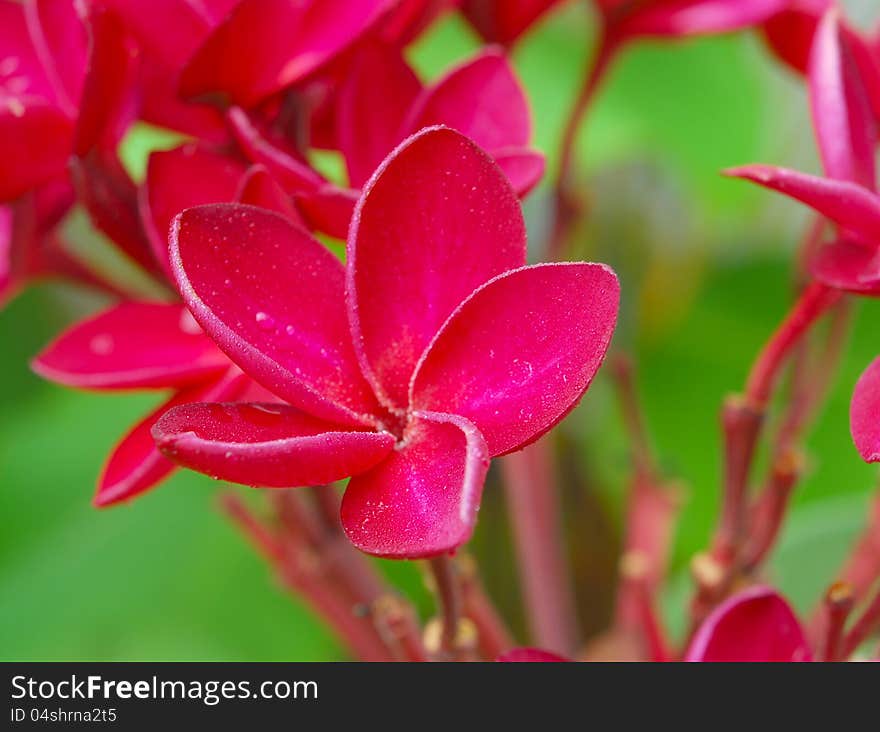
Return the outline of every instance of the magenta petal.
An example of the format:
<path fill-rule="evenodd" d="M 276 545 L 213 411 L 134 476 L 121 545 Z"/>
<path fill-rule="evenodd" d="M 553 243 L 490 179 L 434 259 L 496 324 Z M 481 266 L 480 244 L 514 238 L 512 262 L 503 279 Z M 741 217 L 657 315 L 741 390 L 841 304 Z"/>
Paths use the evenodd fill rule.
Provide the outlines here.
<path fill-rule="evenodd" d="M 818 280 L 832 287 L 857 294 L 870 295 L 880 295 L 880 249 L 866 246 L 862 244 L 844 239 L 821 248 L 809 265 L 811 274 Z"/>
<path fill-rule="evenodd" d="M 465 136 L 448 128 L 429 128 L 408 139 L 388 157 L 364 190 L 353 219 L 348 242 L 348 308 L 355 345 L 365 374 L 381 397 L 390 405 L 405 406 L 409 381 L 416 362 L 449 314 L 477 287 L 496 275 L 526 263 L 526 234 L 519 201 L 496 163 Z"/>
<path fill-rule="evenodd" d="M 32 41 L 50 82 L 56 91 L 56 98 L 68 116 L 75 117 L 83 86 L 87 55 L 87 38 L 86 29 L 78 11 L 76 0 L 31 0 L 25 4 L 28 27 Z"/>
<path fill-rule="evenodd" d="M 260 165 L 255 165 L 250 167 L 240 181 L 235 200 L 243 204 L 257 206 L 280 214 L 295 224 L 303 225 L 302 220 L 290 196 L 286 194 L 265 167 Z"/>
<path fill-rule="evenodd" d="M 235 200 L 246 168 L 243 164 L 229 156 L 190 143 L 171 150 L 154 152 L 150 156 L 147 168 L 146 179 L 140 191 L 140 208 L 145 227 L 157 258 L 170 274 L 170 264 L 168 258 L 168 235 L 172 219 L 183 210 L 200 204 L 230 202 Z"/>
<path fill-rule="evenodd" d="M 873 190 L 876 182 L 875 150 L 877 143 L 877 127 L 866 86 L 855 60 L 851 40 L 841 27 L 839 12 L 836 8 L 827 12 L 818 26 L 809 61 L 810 97 L 814 122 L 825 172 L 831 178 L 854 182 Z"/>
<path fill-rule="evenodd" d="M 528 104 L 523 90 L 513 70 L 502 52 L 493 47 L 457 67 L 424 91 L 408 117 L 406 128 L 410 134 L 423 128 L 441 124 L 457 130 L 491 153 L 500 148 L 521 147 L 528 145 L 531 135 L 531 123 Z"/>
<path fill-rule="evenodd" d="M 445 411 L 461 415 L 473 422 L 484 436 L 492 457 L 521 448 L 554 426 L 577 404 L 603 361 L 615 327 L 619 300 L 619 284 L 614 272 L 604 265 L 581 263 L 531 265 L 502 275 L 480 288 L 454 312 L 427 351 L 413 376 L 411 404 L 414 409 Z"/>
<path fill-rule="evenodd" d="M 415 558 L 435 556 L 452 551 L 469 539 L 474 527 L 489 461 L 485 442 L 473 424 L 460 417 L 436 413 L 414 412 L 405 430 L 403 442 L 381 463 L 369 472 L 353 477 L 344 494 L 341 513 L 345 532 L 356 547 L 369 554 L 397 558 Z"/>
<path fill-rule="evenodd" d="M 229 367 L 229 361 L 204 334 L 185 308 L 179 305 L 131 302 L 119 305 L 69 329 L 33 360 L 33 368 L 42 376 L 55 382 L 79 388 L 103 389 L 177 387 L 198 382 Z"/>
<path fill-rule="evenodd" d="M 270 140 L 245 111 L 239 108 L 233 108 L 228 111 L 227 118 L 235 138 L 245 154 L 253 163 L 264 165 L 288 192 L 312 191 L 325 184 L 324 179 L 312 169 L 293 150 L 285 149 L 275 141 Z"/>
<path fill-rule="evenodd" d="M 339 147 L 345 159 L 351 187 L 360 188 L 370 177 L 385 157 L 404 138 L 401 132 L 405 118 L 422 88 L 420 81 L 403 57 L 402 50 L 395 46 L 375 43 L 360 49 L 340 90 L 336 104 L 336 131 Z"/>
<path fill-rule="evenodd" d="M 535 648 L 516 648 L 502 654 L 496 658 L 496 662 L 520 662 L 533 663 L 556 662 L 567 662 L 571 660 L 554 653 Z"/>
<path fill-rule="evenodd" d="M 234 362 L 258 382 L 296 406 L 325 419 L 350 424 L 370 423 L 365 416 L 376 408 L 374 397 L 359 371 L 351 343 L 344 307 L 344 272 L 340 262 L 308 234 L 272 211 L 235 204 L 217 204 L 188 209 L 174 220 L 170 239 L 172 265 L 182 296 L 198 322 Z"/>
<path fill-rule="evenodd" d="M 181 86 L 182 95 L 189 97 L 216 93 L 236 104 L 250 106 L 306 77 L 356 40 L 375 22 L 391 3 L 386 0 L 242 0 L 196 52 L 183 71 Z"/>
<path fill-rule="evenodd" d="M 862 375 L 856 385 L 851 404 L 850 413 L 851 432 L 858 451 L 864 460 L 868 462 L 880 462 L 880 358 L 877 358 Z"/>
<path fill-rule="evenodd" d="M 206 474 L 229 481 L 259 487 L 289 487 L 326 484 L 367 471 L 378 463 L 394 448 L 394 437 L 387 433 L 355 431 L 318 419 L 284 404 L 187 404 L 164 414 L 153 429 L 153 436 L 162 453 L 177 463 Z"/>
<path fill-rule="evenodd" d="M 331 184 L 326 184 L 311 192 L 306 192 L 295 196 L 297 207 L 311 229 L 319 231 L 337 239 L 344 240 L 348 234 L 353 213 L 358 200 L 358 193 L 349 189 L 343 189 Z"/>
<path fill-rule="evenodd" d="M 790 66 L 793 70 L 806 75 L 814 35 L 819 22 L 827 9 L 833 4 L 834 0 L 793 0 L 787 9 L 768 19 L 763 25 L 762 30 L 769 46 L 775 55 Z"/>
<path fill-rule="evenodd" d="M 498 164 L 507 176 L 513 188 L 520 197 L 524 197 L 539 183 L 545 172 L 546 163 L 544 155 L 538 152 L 519 148 L 513 149 L 507 149 L 493 151 L 493 156 Z"/>
<path fill-rule="evenodd" d="M 31 189 L 49 181 L 65 172 L 73 141 L 74 130 L 72 122 L 58 108 L 40 100 L 23 100 L 0 97 L 0 158 L 2 165 L 0 172 L 0 201 L 14 199 Z"/>
<path fill-rule="evenodd" d="M 746 179 L 800 201 L 845 228 L 859 234 L 867 240 L 880 243 L 880 196 L 855 183 L 813 176 L 782 168 L 762 165 L 751 165 L 726 171 L 726 175 Z"/>
<path fill-rule="evenodd" d="M 802 626 L 787 602 L 772 589 L 759 586 L 738 593 L 717 607 L 703 623 L 695 635 L 685 656 L 685 661 L 700 662 L 803 662 L 812 660 L 812 654 Z"/>
<path fill-rule="evenodd" d="M 668 0 L 664 2 L 644 3 L 644 9 L 633 10 L 632 19 L 624 22 L 621 31 L 626 35 L 675 36 L 722 33 L 759 25 L 786 8 L 790 0 Z"/>
<path fill-rule="evenodd" d="M 202 400 L 235 398 L 248 381 L 240 372 L 231 372 L 207 384 L 197 385 L 179 392 L 133 428 L 114 449 L 99 479 L 98 490 L 93 502 L 96 506 L 105 507 L 134 498 L 153 487 L 170 474 L 177 466 L 159 452 L 152 438 L 151 429 L 156 422 L 165 412 L 181 405 Z"/>

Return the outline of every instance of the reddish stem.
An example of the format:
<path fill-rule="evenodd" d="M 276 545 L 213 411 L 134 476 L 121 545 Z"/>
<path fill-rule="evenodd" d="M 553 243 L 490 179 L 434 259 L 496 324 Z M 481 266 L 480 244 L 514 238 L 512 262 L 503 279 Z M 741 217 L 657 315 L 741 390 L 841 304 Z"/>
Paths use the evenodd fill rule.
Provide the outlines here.
<path fill-rule="evenodd" d="M 880 588 L 878 588 L 868 606 L 846 634 L 843 640 L 841 658 L 849 658 L 870 635 L 880 628 Z"/>
<path fill-rule="evenodd" d="M 842 644 L 844 640 L 844 630 L 846 622 L 852 610 L 854 602 L 851 588 L 845 583 L 837 582 L 829 589 L 825 596 L 826 629 L 822 652 L 822 660 L 829 662 L 836 662 L 842 659 Z"/>
<path fill-rule="evenodd" d="M 578 216 L 579 206 L 571 192 L 572 181 L 576 160 L 576 144 L 580 130 L 619 47 L 618 42 L 608 35 L 604 27 L 600 28 L 601 38 L 595 52 L 588 60 L 580 90 L 574 102 L 566 123 L 561 140 L 558 154 L 559 168 L 554 188 L 555 204 L 553 228 L 547 247 L 547 259 L 552 260 L 563 259 L 565 245 L 571 226 Z"/>
<path fill-rule="evenodd" d="M 433 589 L 437 598 L 442 622 L 442 629 L 440 639 L 440 652 L 445 659 L 453 659 L 457 657 L 457 640 L 462 612 L 461 589 L 456 569 L 449 556 L 442 556 L 429 560 L 429 565 L 432 572 L 433 582 Z"/>
<path fill-rule="evenodd" d="M 559 495 L 549 435 L 521 451 L 507 456 L 501 460 L 523 595 L 533 642 L 541 647 L 570 657 L 577 647 L 579 633 L 574 595 L 564 543 Z"/>
<path fill-rule="evenodd" d="M 461 581 L 463 608 L 464 615 L 473 622 L 477 633 L 480 651 L 485 659 L 492 660 L 515 645 L 512 635 L 483 587 L 474 560 L 468 556 L 463 556 L 457 561 Z"/>

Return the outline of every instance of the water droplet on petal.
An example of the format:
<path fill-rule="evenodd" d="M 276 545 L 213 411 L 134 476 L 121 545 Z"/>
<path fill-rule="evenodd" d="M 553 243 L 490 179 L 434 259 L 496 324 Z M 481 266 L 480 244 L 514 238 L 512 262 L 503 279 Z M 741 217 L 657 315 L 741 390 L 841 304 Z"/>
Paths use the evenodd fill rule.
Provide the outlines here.
<path fill-rule="evenodd" d="M 264 330 L 271 330 L 274 328 L 275 322 L 273 318 L 265 312 L 260 311 L 256 313 L 255 319 L 258 325 Z"/>

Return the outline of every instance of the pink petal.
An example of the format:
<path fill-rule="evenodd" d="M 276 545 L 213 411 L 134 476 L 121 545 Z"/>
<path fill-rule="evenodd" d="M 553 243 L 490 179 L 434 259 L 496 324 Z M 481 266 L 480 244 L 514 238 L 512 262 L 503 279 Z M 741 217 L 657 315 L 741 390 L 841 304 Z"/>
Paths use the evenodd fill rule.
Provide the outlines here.
<path fill-rule="evenodd" d="M 372 43 L 359 50 L 352 63 L 352 68 L 341 87 L 336 105 L 336 131 L 339 148 L 345 158 L 351 187 L 361 188 L 389 152 L 404 138 L 401 132 L 405 118 L 422 88 L 418 78 L 403 58 L 402 51 L 394 46 Z"/>
<path fill-rule="evenodd" d="M 457 309 L 444 326 L 418 365 L 411 386 L 411 405 L 416 409 L 443 411 L 460 414 L 473 422 L 484 436 L 492 457 L 521 448 L 554 426 L 578 403 L 603 361 L 615 327 L 619 300 L 619 284 L 613 271 L 604 265 L 581 263 L 535 265 L 505 273 L 480 288 Z"/>
<path fill-rule="evenodd" d="M 340 188 L 332 184 L 326 184 L 311 192 L 302 193 L 295 196 L 297 207 L 311 229 L 317 230 L 337 239 L 343 240 L 347 237 L 354 210 L 358 200 L 358 193 L 354 191 Z"/>
<path fill-rule="evenodd" d="M 234 199 L 241 203 L 260 207 L 280 214 L 295 224 L 304 225 L 300 216 L 291 198 L 282 189 L 266 168 L 260 165 L 255 165 L 250 167 L 241 179 Z"/>
<path fill-rule="evenodd" d="M 29 27 L 25 4 L 8 0 L 3 0 L 0 4 L 0 50 L 4 59 L 14 59 L 9 64 L 9 71 L 5 70 L 0 81 L 0 104 L 4 97 L 20 98 L 25 97 L 41 100 L 53 106 L 57 106 L 56 90 L 50 79 L 44 64 L 44 57 L 36 47 Z"/>
<path fill-rule="evenodd" d="M 198 322 L 228 356 L 255 380 L 294 405 L 323 418 L 349 425 L 371 422 L 365 415 L 376 409 L 374 397 L 360 373 L 352 347 L 344 307 L 344 271 L 338 259 L 305 232 L 277 214 L 259 208 L 233 204 L 203 206 L 187 210 L 174 220 L 170 237 L 172 265 L 182 296 Z"/>
<path fill-rule="evenodd" d="M 200 204 L 230 202 L 235 201 L 242 178 L 246 171 L 245 165 L 231 157 L 191 143 L 171 150 L 153 152 L 149 158 L 145 182 L 141 188 L 139 198 L 141 215 L 156 256 L 170 274 L 170 264 L 168 258 L 168 234 L 172 219 L 183 210 Z"/>
<path fill-rule="evenodd" d="M 524 149 L 506 149 L 493 151 L 493 156 L 498 164 L 507 176 L 513 188 L 521 198 L 526 196 L 540 181 L 545 171 L 545 157 L 542 153 Z"/>
<path fill-rule="evenodd" d="M 880 462 L 880 358 L 877 358 L 862 375 L 856 385 L 851 404 L 850 413 L 851 430 L 854 441 L 861 456 L 867 462 Z"/>
<path fill-rule="evenodd" d="M 394 45 L 403 46 L 407 45 L 414 40 L 424 31 L 442 14 L 460 4 L 460 0 L 401 0 L 396 7 L 383 22 L 381 34 L 383 41 Z"/>
<path fill-rule="evenodd" d="M 73 387 L 101 389 L 179 387 L 198 382 L 229 368 L 229 361 L 204 334 L 186 310 L 181 305 L 129 302 L 114 307 L 69 329 L 42 352 L 33 362 L 33 369 L 47 379 Z"/>
<path fill-rule="evenodd" d="M 860 243 L 844 239 L 823 247 L 810 264 L 811 274 L 818 280 L 832 287 L 854 293 L 866 295 L 880 295 L 880 249 L 866 246 Z"/>
<path fill-rule="evenodd" d="M 861 186 L 850 182 L 817 177 L 785 169 L 762 165 L 751 165 L 725 171 L 726 175 L 745 179 L 784 194 L 804 203 L 846 229 L 859 234 L 867 240 L 880 243 L 880 197 Z"/>
<path fill-rule="evenodd" d="M 153 428 L 153 436 L 162 453 L 177 463 L 206 474 L 229 481 L 259 487 L 292 487 L 306 485 L 322 485 L 365 472 L 385 458 L 393 449 L 394 437 L 388 433 L 355 431 L 316 418 L 283 404 L 188 404 L 166 413 Z"/>
<path fill-rule="evenodd" d="M 356 349 L 365 374 L 386 404 L 402 407 L 407 404 L 407 387 L 417 360 L 450 313 L 476 288 L 495 275 L 524 264 L 526 253 L 526 233 L 519 202 L 506 177 L 494 162 L 470 140 L 449 128 L 429 128 L 408 139 L 388 157 L 364 190 L 352 221 L 347 252 L 349 316 Z"/>
<path fill-rule="evenodd" d="M 283 147 L 278 140 L 270 140 L 264 131 L 260 129 L 244 110 L 235 107 L 226 114 L 235 137 L 245 154 L 252 162 L 264 165 L 288 192 L 312 191 L 325 184 L 324 178 L 311 169 L 296 151 Z"/>
<path fill-rule="evenodd" d="M 442 124 L 459 131 L 491 154 L 496 149 L 527 146 L 531 136 L 531 123 L 529 109 L 525 94 L 513 70 L 501 51 L 496 48 L 489 48 L 474 58 L 456 67 L 424 91 L 412 110 L 406 123 L 406 128 L 410 134 L 426 127 Z"/>
<path fill-rule="evenodd" d="M 708 662 L 800 662 L 812 660 L 812 654 L 802 626 L 787 602 L 772 589 L 758 586 L 738 593 L 717 607 L 704 622 L 695 635 L 685 657 L 685 661 Z"/>
<path fill-rule="evenodd" d="M 559 4 L 560 0 L 463 0 L 463 10 L 466 16 L 485 40 L 506 45 L 511 45 L 555 5 Z"/>
<path fill-rule="evenodd" d="M 390 5 L 389 0 L 252 0 L 242 0 L 196 52 L 183 71 L 180 89 L 185 97 L 218 94 L 236 104 L 251 106 L 271 95 L 305 78 L 351 44 L 371 26 Z"/>
<path fill-rule="evenodd" d="M 463 418 L 444 414 L 415 412 L 405 430 L 403 443 L 373 470 L 352 478 L 345 492 L 341 511 L 343 527 L 353 544 L 366 553 L 392 558 L 415 558 L 435 556 L 452 551 L 470 538 L 474 527 L 489 460 L 485 442 L 474 426 Z"/>
<path fill-rule="evenodd" d="M 831 178 L 854 182 L 873 190 L 876 182 L 875 149 L 877 142 L 877 129 L 866 88 L 854 59 L 851 42 L 841 27 L 838 10 L 833 9 L 826 13 L 817 30 L 811 53 L 809 65 L 810 95 L 813 119 L 825 172 Z"/>
<path fill-rule="evenodd" d="M 621 22 L 618 31 L 621 35 L 678 36 L 724 33 L 761 24 L 785 8 L 790 0 L 668 0 L 644 5 L 642 9 L 633 10 L 629 18 Z"/>
<path fill-rule="evenodd" d="M 775 55 L 799 73 L 806 74 L 814 35 L 819 22 L 827 9 L 832 5 L 833 0 L 792 0 L 787 9 L 773 16 L 765 22 L 762 29 L 768 44 Z"/>
<path fill-rule="evenodd" d="M 31 0 L 24 5 L 31 38 L 50 82 L 55 90 L 58 103 L 68 116 L 72 118 L 76 115 L 84 79 L 87 55 L 87 40 L 86 29 L 78 11 L 74 0 Z"/>
<path fill-rule="evenodd" d="M 571 660 L 551 652 L 535 648 L 515 648 L 495 658 L 497 662 L 524 662 L 531 663 L 554 662 L 567 662 Z"/>
<path fill-rule="evenodd" d="M 155 486 L 178 467 L 159 452 L 150 433 L 157 420 L 166 412 L 181 405 L 204 400 L 234 398 L 244 387 L 248 381 L 238 370 L 231 370 L 228 374 L 206 384 L 196 385 L 179 392 L 133 428 L 114 449 L 99 479 L 98 490 L 92 502 L 99 507 L 105 507 L 129 500 Z"/>
<path fill-rule="evenodd" d="M 239 0 L 151 0 L 147 2 L 140 0 L 101 0 L 121 16 L 151 59 L 170 68 L 180 68 L 190 57 L 207 37 L 211 31 L 236 4 Z"/>
<path fill-rule="evenodd" d="M 3 163 L 0 173 L 0 201 L 15 199 L 29 190 L 49 181 L 65 172 L 73 141 L 73 124 L 58 108 L 38 100 L 24 100 L 4 98 L 0 94 L 0 159 Z"/>

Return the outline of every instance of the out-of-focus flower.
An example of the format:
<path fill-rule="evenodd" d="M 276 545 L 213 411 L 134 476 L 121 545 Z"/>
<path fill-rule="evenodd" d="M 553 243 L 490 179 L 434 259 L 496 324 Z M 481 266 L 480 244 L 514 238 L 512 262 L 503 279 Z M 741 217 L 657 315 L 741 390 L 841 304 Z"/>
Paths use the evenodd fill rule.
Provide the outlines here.
<path fill-rule="evenodd" d="M 789 0 L 785 8 L 765 21 L 761 30 L 768 46 L 775 55 L 794 70 L 803 74 L 807 74 L 810 52 L 816 30 L 825 12 L 834 5 L 834 0 Z"/>
<path fill-rule="evenodd" d="M 696 633 L 685 655 L 685 660 L 695 662 L 804 662 L 813 660 L 813 654 L 802 625 L 786 600 L 772 589 L 764 586 L 756 586 L 732 596 L 716 608 L 703 623 Z"/>
<path fill-rule="evenodd" d="M 858 381 L 852 398 L 850 416 L 852 436 L 859 452 L 863 459 L 868 462 L 880 462 L 880 357 L 871 364 Z"/>
<path fill-rule="evenodd" d="M 497 662 L 516 662 L 533 663 L 556 662 L 566 662 L 571 660 L 557 654 L 539 649 L 533 648 L 517 648 L 506 652 L 496 659 Z"/>
<path fill-rule="evenodd" d="M 809 74 L 812 115 L 826 177 L 818 177 L 764 165 L 753 165 L 728 171 L 729 175 L 747 179 L 801 201 L 838 225 L 839 235 L 836 242 L 823 248 L 810 264 L 813 276 L 829 286 L 856 293 L 874 295 L 880 294 L 880 196 L 876 191 L 876 170 L 877 120 L 872 109 L 872 91 L 880 82 L 880 71 L 857 65 L 852 36 L 843 29 L 837 11 L 831 10 L 824 18 L 817 32 L 811 55 Z"/>
<path fill-rule="evenodd" d="M 202 331 L 182 305 L 175 304 L 130 302 L 119 305 L 71 328 L 42 352 L 33 362 L 34 370 L 49 380 L 72 387 L 105 391 L 152 389 L 173 389 L 172 397 L 132 429 L 113 450 L 98 482 L 95 505 L 105 506 L 135 497 L 155 485 L 175 468 L 174 464 L 158 452 L 150 436 L 150 428 L 159 416 L 176 405 L 209 399 L 235 399 L 248 381 Z"/>
<path fill-rule="evenodd" d="M 365 187 L 352 223 L 345 268 L 310 236 L 281 217 L 253 208 L 227 205 L 196 207 L 177 217 L 172 234 L 172 263 L 183 298 L 202 327 L 241 369 L 288 404 L 260 405 L 195 404 L 172 409 L 152 431 L 162 451 L 182 465 L 235 482 L 270 487 L 322 484 L 353 475 L 342 502 L 342 523 L 352 543 L 368 553 L 397 558 L 431 556 L 451 551 L 469 538 L 474 526 L 489 458 L 519 449 L 553 427 L 578 402 L 602 362 L 615 325 L 619 290 L 615 274 L 602 265 L 579 263 L 525 267 L 525 229 L 517 196 L 494 161 L 460 133 L 443 127 L 425 129 L 396 148 Z"/>

